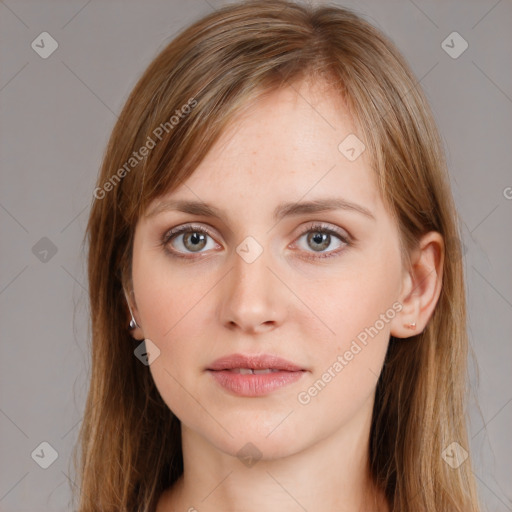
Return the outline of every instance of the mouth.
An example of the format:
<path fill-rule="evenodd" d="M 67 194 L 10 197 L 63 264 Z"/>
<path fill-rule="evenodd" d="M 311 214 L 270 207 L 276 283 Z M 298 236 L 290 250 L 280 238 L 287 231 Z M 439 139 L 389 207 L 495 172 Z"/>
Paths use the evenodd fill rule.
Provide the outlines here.
<path fill-rule="evenodd" d="M 263 369 L 241 368 L 232 368 L 234 369 L 230 369 L 220 370 L 223 371 L 227 371 L 233 373 L 237 373 L 245 375 L 252 374 L 265 374 L 279 372 L 284 370 L 274 369 L 269 369 L 271 368 Z"/>
<path fill-rule="evenodd" d="M 237 396 L 252 397 L 263 396 L 298 381 L 303 377 L 307 370 L 296 364 L 282 358 L 270 355 L 250 355 L 234 354 L 216 360 L 206 369 L 217 383 L 226 391 Z"/>
<path fill-rule="evenodd" d="M 214 361 L 207 369 L 213 371 L 217 371 L 232 370 L 246 372 L 249 370 L 253 372 L 262 370 L 267 372 L 278 371 L 304 371 L 305 369 L 294 363 L 278 356 L 265 354 L 257 355 L 232 354 L 227 356 L 222 357 Z"/>

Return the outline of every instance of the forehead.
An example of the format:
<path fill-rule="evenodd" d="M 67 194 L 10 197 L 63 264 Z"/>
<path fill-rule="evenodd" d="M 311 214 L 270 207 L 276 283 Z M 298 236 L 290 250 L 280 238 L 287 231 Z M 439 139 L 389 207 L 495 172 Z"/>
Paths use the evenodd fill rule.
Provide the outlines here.
<path fill-rule="evenodd" d="M 338 146 L 347 138 L 356 136 L 356 127 L 348 110 L 339 94 L 321 84 L 302 81 L 291 86 L 273 91 L 251 103 L 239 116 L 234 119 L 187 181 L 164 198 L 194 199 L 227 207 L 226 200 L 235 205 L 240 200 L 246 209 L 257 209 L 267 204 L 303 199 L 312 199 L 316 196 L 337 195 L 347 199 L 374 207 L 379 200 L 374 173 L 370 166 L 365 151 L 354 161 L 348 159 Z"/>

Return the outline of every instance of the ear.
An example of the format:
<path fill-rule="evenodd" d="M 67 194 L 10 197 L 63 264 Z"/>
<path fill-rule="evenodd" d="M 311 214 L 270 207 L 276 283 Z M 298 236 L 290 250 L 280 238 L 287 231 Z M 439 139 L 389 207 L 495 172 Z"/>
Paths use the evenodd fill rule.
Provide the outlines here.
<path fill-rule="evenodd" d="M 128 293 L 124 290 L 126 300 L 127 308 L 127 320 L 126 325 L 131 335 L 134 339 L 142 341 L 145 337 L 141 325 L 141 323 L 136 304 L 134 294 L 132 289 L 130 293 Z M 130 323 L 132 319 L 136 322 L 137 326 L 133 329 L 130 328 Z"/>
<path fill-rule="evenodd" d="M 442 289 L 443 265 L 445 253 L 443 238 L 440 233 L 431 230 L 421 238 L 417 248 L 412 252 L 410 260 L 410 268 L 404 269 L 404 273 L 399 300 L 403 308 L 391 323 L 391 335 L 397 338 L 407 338 L 421 333 L 425 328 L 433 313 Z M 414 322 L 416 326 L 411 327 Z"/>

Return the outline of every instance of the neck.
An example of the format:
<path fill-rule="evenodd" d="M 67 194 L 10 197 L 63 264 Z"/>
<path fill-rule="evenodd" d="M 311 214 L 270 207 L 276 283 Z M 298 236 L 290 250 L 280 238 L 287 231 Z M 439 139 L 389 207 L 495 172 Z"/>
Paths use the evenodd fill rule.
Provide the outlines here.
<path fill-rule="evenodd" d="M 184 474 L 173 486 L 163 494 L 156 512 L 193 511 L 210 512 L 221 510 L 228 512 L 254 512 L 264 510 L 270 512 L 295 509 L 316 512 L 331 510 L 342 512 L 385 512 L 389 510 L 382 492 L 375 487 L 369 473 L 369 451 L 368 444 L 371 413 L 370 407 L 364 417 L 340 431 L 328 436 L 300 451 L 281 458 L 262 458 L 252 465 L 245 465 L 240 459 L 219 450 L 196 432 L 182 425 L 182 442 L 184 461 Z"/>

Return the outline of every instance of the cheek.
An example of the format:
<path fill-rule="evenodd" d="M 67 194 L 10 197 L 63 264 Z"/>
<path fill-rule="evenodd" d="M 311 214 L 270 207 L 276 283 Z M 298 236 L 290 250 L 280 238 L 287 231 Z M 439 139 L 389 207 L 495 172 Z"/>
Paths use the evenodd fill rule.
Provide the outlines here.
<path fill-rule="evenodd" d="M 198 307 L 212 285 L 207 278 L 200 277 L 202 273 L 198 271 L 194 272 L 185 266 L 181 267 L 175 263 L 169 261 L 169 257 L 163 254 L 152 254 L 149 250 L 144 257 L 134 258 L 133 269 L 133 277 L 138 309 L 146 337 L 154 338 L 164 344 L 173 337 L 175 333 L 187 319 L 191 313 Z M 207 272 L 203 275 L 208 276 Z"/>
<path fill-rule="evenodd" d="M 322 391 L 310 390 L 317 404 L 332 400 L 345 407 L 356 407 L 373 392 L 387 351 L 392 320 L 396 315 L 397 300 L 400 281 L 400 261 L 397 253 L 393 248 L 387 252 L 387 257 L 369 257 L 356 268 L 316 283 L 310 287 L 311 307 L 329 329 L 324 329 L 321 336 L 317 333 L 315 338 L 321 342 L 315 344 L 315 372 L 314 379 L 321 380 L 316 387 Z M 386 253 L 384 247 L 381 255 Z"/>
<path fill-rule="evenodd" d="M 311 307 L 330 329 L 328 338 L 324 335 L 324 339 L 330 338 L 337 350 L 343 350 L 350 341 L 373 326 L 383 332 L 384 338 L 389 334 L 390 326 L 389 322 L 395 315 L 395 311 L 392 307 L 397 298 L 400 287 L 400 263 L 391 253 L 389 258 L 381 258 L 369 257 L 355 266 L 310 285 Z"/>
<path fill-rule="evenodd" d="M 152 254 L 148 249 L 145 254 L 138 256 L 134 250 L 133 269 L 133 283 L 136 294 L 137 306 L 145 336 L 157 345 L 161 354 L 149 367 L 156 385 L 169 407 L 178 414 L 185 406 L 189 408 L 193 406 L 189 392 L 195 397 L 197 383 L 203 366 L 206 337 L 205 333 L 206 323 L 210 323 L 210 312 L 206 310 L 210 301 L 208 293 L 216 281 L 211 273 L 192 270 L 192 266 L 186 269 L 170 262 L 167 256 L 160 254 Z"/>
<path fill-rule="evenodd" d="M 323 417 L 323 429 L 335 428 L 348 423 L 358 415 L 371 413 L 371 402 L 384 361 L 389 341 L 390 323 L 395 314 L 392 296 L 383 286 L 381 293 L 376 293 L 375 283 L 366 290 L 372 290 L 371 294 L 360 290 L 364 281 L 345 282 L 342 289 L 332 290 L 324 304 L 323 317 L 335 334 L 330 333 L 317 338 L 321 343 L 315 343 L 314 358 L 314 370 L 309 380 L 301 389 L 296 398 L 297 405 L 307 417 Z"/>

